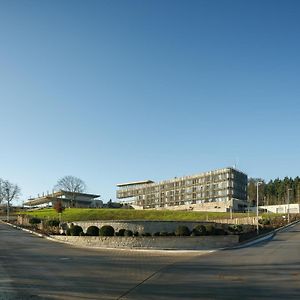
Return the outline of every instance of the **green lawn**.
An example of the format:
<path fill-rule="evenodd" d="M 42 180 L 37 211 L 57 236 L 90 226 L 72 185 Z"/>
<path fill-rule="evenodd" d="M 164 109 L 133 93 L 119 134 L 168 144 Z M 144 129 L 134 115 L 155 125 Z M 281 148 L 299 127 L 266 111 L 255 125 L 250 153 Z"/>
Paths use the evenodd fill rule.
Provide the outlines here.
<path fill-rule="evenodd" d="M 68 208 L 62 214 L 62 220 L 67 221 L 76 221 L 99 220 L 154 220 L 177 221 L 194 221 L 230 218 L 230 213 L 203 212 L 183 211 L 172 211 L 164 210 L 160 211 L 156 210 L 143 210 L 121 209 L 92 209 L 72 208 Z M 39 210 L 22 212 L 22 213 L 40 218 L 57 219 L 58 215 L 53 208 Z M 247 213 L 234 213 L 232 217 L 248 217 Z M 250 214 L 250 216 L 254 216 L 256 214 Z"/>

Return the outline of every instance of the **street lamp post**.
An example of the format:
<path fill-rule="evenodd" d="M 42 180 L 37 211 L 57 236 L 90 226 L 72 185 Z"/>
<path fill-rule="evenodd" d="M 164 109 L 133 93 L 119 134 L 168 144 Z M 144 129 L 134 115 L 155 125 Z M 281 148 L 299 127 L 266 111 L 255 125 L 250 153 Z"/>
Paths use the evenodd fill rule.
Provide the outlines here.
<path fill-rule="evenodd" d="M 290 191 L 292 191 L 292 189 L 290 188 L 288 188 L 287 193 L 287 205 L 288 219 L 288 223 L 290 223 Z"/>
<path fill-rule="evenodd" d="M 257 197 L 256 201 L 257 199 L 256 203 L 257 201 L 256 205 L 256 209 L 257 225 L 257 236 L 259 233 L 259 225 L 258 221 L 259 211 L 259 190 L 258 188 L 260 184 L 261 186 L 262 182 L 258 181 L 256 184 L 257 188 Z"/>
<path fill-rule="evenodd" d="M 249 220 L 249 194 L 247 197 L 247 216 Z"/>

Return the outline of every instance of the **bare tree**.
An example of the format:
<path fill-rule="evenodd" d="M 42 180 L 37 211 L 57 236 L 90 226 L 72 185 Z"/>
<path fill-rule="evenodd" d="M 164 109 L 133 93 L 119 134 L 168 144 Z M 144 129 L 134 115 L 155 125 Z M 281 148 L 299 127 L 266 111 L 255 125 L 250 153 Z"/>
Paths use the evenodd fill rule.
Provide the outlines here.
<path fill-rule="evenodd" d="M 4 180 L 0 178 L 0 205 L 2 203 L 4 199 L 4 195 L 3 190 L 4 192 L 3 184 Z"/>
<path fill-rule="evenodd" d="M 12 201 L 18 199 L 21 193 L 21 190 L 19 186 L 8 181 L 9 180 L 4 180 L 0 179 L 0 203 L 3 201 L 7 203 L 7 221 L 9 221 L 9 217 L 10 205 Z"/>
<path fill-rule="evenodd" d="M 70 176 L 66 176 L 58 180 L 57 184 L 55 185 L 54 189 L 66 191 L 71 193 L 72 197 L 71 202 L 72 206 L 74 206 L 74 202 L 76 197 L 76 193 L 82 193 L 86 191 L 86 185 L 84 181 L 74 176 L 68 175 Z"/>
<path fill-rule="evenodd" d="M 3 180 L 4 179 L 0 178 L 0 205 L 2 203 L 3 199 Z"/>

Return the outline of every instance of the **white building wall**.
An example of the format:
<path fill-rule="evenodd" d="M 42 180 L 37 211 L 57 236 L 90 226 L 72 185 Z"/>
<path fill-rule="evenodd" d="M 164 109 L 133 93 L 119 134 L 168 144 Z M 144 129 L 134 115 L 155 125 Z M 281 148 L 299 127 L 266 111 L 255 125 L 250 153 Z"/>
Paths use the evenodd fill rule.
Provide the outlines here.
<path fill-rule="evenodd" d="M 259 209 L 264 209 L 268 212 L 275 213 L 286 213 L 290 212 L 291 213 L 300 213 L 300 204 L 283 204 L 281 205 L 273 205 L 263 206 L 259 206 Z"/>

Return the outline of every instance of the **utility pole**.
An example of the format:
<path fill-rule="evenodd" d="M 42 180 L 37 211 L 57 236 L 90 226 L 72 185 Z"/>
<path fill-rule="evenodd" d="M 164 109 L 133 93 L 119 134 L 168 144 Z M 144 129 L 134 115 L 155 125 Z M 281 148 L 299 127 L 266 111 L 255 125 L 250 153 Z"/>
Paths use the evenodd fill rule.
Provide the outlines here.
<path fill-rule="evenodd" d="M 290 223 L 290 191 L 292 191 L 292 189 L 290 188 L 288 188 L 287 193 L 287 205 L 288 219 L 288 223 Z"/>
<path fill-rule="evenodd" d="M 259 225 L 258 221 L 259 211 L 259 190 L 258 188 L 261 183 L 262 185 L 262 182 L 258 181 L 256 184 L 257 190 L 256 209 L 257 225 L 257 236 L 259 233 Z"/>
<path fill-rule="evenodd" d="M 249 220 L 249 195 L 247 195 L 247 216 Z"/>

